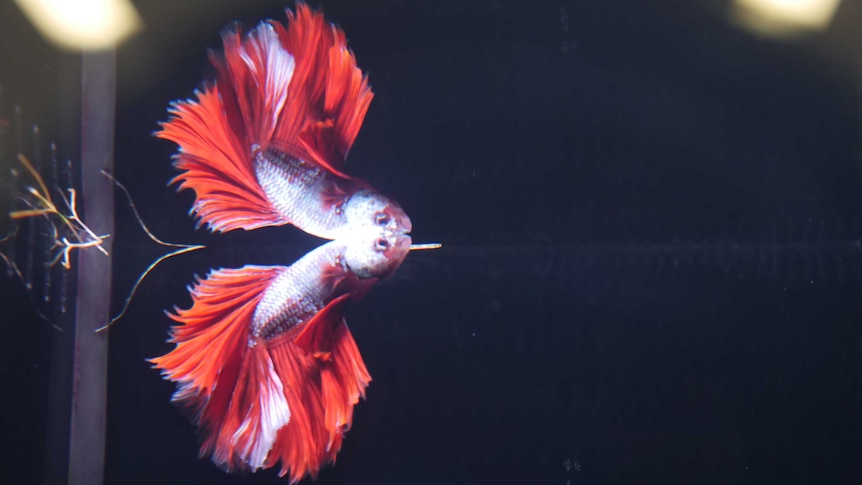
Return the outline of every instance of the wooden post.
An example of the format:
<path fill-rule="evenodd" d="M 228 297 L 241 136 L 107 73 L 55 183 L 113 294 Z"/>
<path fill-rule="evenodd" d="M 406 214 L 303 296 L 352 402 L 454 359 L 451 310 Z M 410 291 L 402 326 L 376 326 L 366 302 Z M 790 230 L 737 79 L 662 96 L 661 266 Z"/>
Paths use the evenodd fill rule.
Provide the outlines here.
<path fill-rule="evenodd" d="M 72 398 L 69 447 L 69 484 L 98 484 L 103 483 L 106 423 L 108 332 L 94 333 L 109 321 L 111 290 L 111 257 L 94 250 L 79 250 L 78 254 L 72 386 Z M 88 226 L 98 235 L 111 234 L 114 228 L 113 183 L 100 171 L 113 172 L 115 84 L 115 54 L 113 50 L 83 54 L 82 63 L 81 173 L 80 214 Z M 110 255 L 112 251 L 111 238 L 106 238 L 103 245 Z"/>

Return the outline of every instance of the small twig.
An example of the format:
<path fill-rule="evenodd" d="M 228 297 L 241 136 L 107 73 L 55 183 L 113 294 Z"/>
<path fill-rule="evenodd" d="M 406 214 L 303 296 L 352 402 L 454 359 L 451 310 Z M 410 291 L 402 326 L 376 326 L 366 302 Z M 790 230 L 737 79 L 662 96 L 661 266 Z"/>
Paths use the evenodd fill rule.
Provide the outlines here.
<path fill-rule="evenodd" d="M 105 238 L 109 237 L 109 235 L 105 235 L 103 236 L 97 237 L 97 239 L 87 242 L 71 242 L 65 237 L 62 238 L 62 244 L 60 244 L 55 241 L 55 246 L 63 247 L 62 251 L 58 253 L 56 257 L 48 265 L 52 266 L 58 262 L 62 258 L 62 267 L 67 270 L 71 269 L 70 256 L 71 249 L 80 249 L 92 247 L 99 249 L 106 255 L 108 254 L 101 246 Z"/>
<path fill-rule="evenodd" d="M 27 186 L 27 191 L 39 204 L 33 204 L 30 200 L 24 199 L 24 202 L 31 208 L 22 210 L 10 212 L 10 218 L 15 219 L 20 219 L 32 217 L 45 217 L 50 221 L 52 216 L 59 218 L 75 241 L 71 241 L 65 236 L 60 239 L 58 229 L 52 222 L 51 226 L 54 234 L 55 247 L 63 247 L 61 251 L 48 265 L 52 266 L 62 259 L 62 266 L 67 270 L 71 268 L 70 253 L 73 249 L 80 249 L 94 247 L 105 255 L 109 255 L 107 250 L 102 246 L 104 239 L 111 235 L 96 235 L 79 216 L 77 212 L 76 193 L 75 188 L 67 188 L 68 198 L 61 197 L 68 211 L 68 215 L 63 214 L 57 207 L 43 179 L 36 169 L 23 154 L 18 154 L 18 160 L 37 183 L 39 187 Z"/>
<path fill-rule="evenodd" d="M 19 153 L 17 157 L 19 161 L 38 183 L 41 190 L 50 203 L 50 194 L 48 189 L 41 176 L 35 168 L 23 154 Z M 49 204 L 53 207 L 54 205 L 53 203 Z"/>
<path fill-rule="evenodd" d="M 10 212 L 10 217 L 15 220 L 33 217 L 45 217 L 48 221 L 52 231 L 54 247 L 59 249 L 55 257 L 48 263 L 48 267 L 52 267 L 59 262 L 66 270 L 71 269 L 71 252 L 75 249 L 94 248 L 108 256 L 108 252 L 103 246 L 104 241 L 110 234 L 98 235 L 82 220 L 77 212 L 77 194 L 74 188 L 67 188 L 68 198 L 59 193 L 59 197 L 66 206 L 63 212 L 59 209 L 40 174 L 24 155 L 18 154 L 18 160 L 36 182 L 36 186 L 26 187 L 30 197 L 22 198 L 28 208 Z M 124 194 L 136 220 L 149 239 L 160 245 L 177 249 L 159 257 L 148 266 L 144 272 L 140 274 L 118 314 L 108 323 L 95 331 L 100 332 L 108 328 L 124 316 L 140 284 L 162 261 L 178 255 L 204 248 L 204 245 L 190 245 L 166 242 L 156 237 L 144 223 L 127 189 L 111 175 L 102 171 Z M 24 278 L 14 262 L 0 252 L 0 257 L 23 282 Z M 13 233 L 4 237 L 0 242 L 10 239 Z M 61 237 L 60 226 L 66 229 Z M 62 223 L 58 228 L 57 219 Z"/>
<path fill-rule="evenodd" d="M 423 250 L 429 250 L 438 249 L 442 247 L 442 243 L 422 243 L 420 244 L 412 244 L 409 248 L 410 251 Z"/>
<path fill-rule="evenodd" d="M 72 187 L 67 189 L 68 199 L 59 193 L 66 207 L 65 211 L 58 208 L 42 176 L 24 155 L 19 153 L 17 159 L 35 182 L 35 186 L 26 186 L 26 193 L 21 196 L 21 201 L 28 208 L 9 212 L 11 219 L 16 220 L 44 216 L 50 228 L 49 236 L 53 242 L 51 249 L 60 248 L 52 260 L 46 263 L 46 268 L 50 268 L 59 262 L 67 270 L 71 270 L 71 251 L 75 249 L 95 248 L 106 256 L 109 254 L 103 246 L 104 239 L 111 235 L 98 235 L 77 215 L 76 192 Z M 30 285 L 15 263 L 5 255 L 0 255 L 5 263 L 29 289 Z M 44 320 L 51 321 L 37 309 L 36 310 Z M 3 241 L 10 239 L 15 233 L 5 236 Z M 56 328 L 60 328 L 52 324 Z"/>
<path fill-rule="evenodd" d="M 70 215 L 69 220 L 76 222 L 81 226 L 91 239 L 90 241 L 82 241 L 80 237 L 77 247 L 90 247 L 94 246 L 105 255 L 108 256 L 108 252 L 101 246 L 103 239 L 109 237 L 109 234 L 100 236 L 95 234 L 79 217 L 76 210 L 76 191 L 72 188 L 68 188 L 69 198 L 67 205 L 70 211 Z M 96 244 L 92 244 L 92 242 L 96 242 Z"/>

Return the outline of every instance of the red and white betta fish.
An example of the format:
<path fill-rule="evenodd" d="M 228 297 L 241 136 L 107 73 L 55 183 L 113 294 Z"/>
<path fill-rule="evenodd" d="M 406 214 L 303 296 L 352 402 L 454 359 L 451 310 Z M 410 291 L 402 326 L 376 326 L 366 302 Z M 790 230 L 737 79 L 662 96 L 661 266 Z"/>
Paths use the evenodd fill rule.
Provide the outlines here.
<path fill-rule="evenodd" d="M 210 58 L 217 71 L 216 81 L 197 93 L 197 99 L 174 103 L 170 111 L 173 116 L 156 135 L 175 142 L 181 147 L 174 164 L 182 173 L 175 178 L 180 189 L 191 188 L 197 193 L 192 212 L 212 230 L 219 232 L 291 224 L 306 232 L 329 240 L 353 233 L 357 228 L 372 226 L 400 233 L 410 232 L 411 222 L 399 205 L 367 184 L 342 172 L 346 156 L 357 135 L 373 95 L 346 44 L 344 31 L 324 20 L 323 15 L 300 3 L 295 14 L 289 11 L 287 25 L 272 21 L 264 22 L 244 35 L 235 29 L 223 33 L 224 56 L 211 53 Z"/>
<path fill-rule="evenodd" d="M 281 464 L 280 474 L 295 482 L 334 461 L 356 404 L 371 379 L 343 318 L 345 305 L 358 298 L 400 266 L 410 248 L 410 220 L 398 204 L 343 171 L 344 162 L 373 96 L 347 45 L 343 31 L 300 2 L 285 24 L 267 20 L 245 34 L 233 29 L 222 34 L 224 55 L 210 54 L 218 76 L 195 95 L 196 99 L 175 103 L 157 136 L 177 142 L 180 150 L 175 159 L 181 189 L 190 188 L 197 194 L 192 212 L 213 231 L 249 230 L 264 226 L 292 224 L 309 233 L 333 240 L 286 267 L 249 266 L 214 271 L 190 288 L 193 304 L 189 309 L 175 311 L 170 317 L 179 322 L 170 335 L 176 349 L 151 361 L 166 377 L 179 385 L 173 399 L 188 409 L 202 437 L 201 456 L 207 455 L 226 471 L 253 471 Z"/>
<path fill-rule="evenodd" d="M 213 462 L 229 472 L 248 471 L 271 467 L 281 461 L 281 475 L 289 474 L 292 483 L 334 461 L 352 421 L 353 408 L 370 382 L 370 376 L 342 315 L 346 304 L 363 296 L 377 282 L 399 267 L 410 247 L 410 236 L 393 235 L 389 240 L 389 251 L 378 251 L 379 238 L 334 240 L 312 251 L 288 267 L 274 266 L 251 266 L 213 271 L 191 289 L 193 307 L 170 314 L 180 325 L 173 328 L 170 339 L 178 345 L 169 354 L 150 360 L 167 378 L 179 384 L 173 400 L 189 410 L 202 436 L 201 456 L 210 455 Z"/>

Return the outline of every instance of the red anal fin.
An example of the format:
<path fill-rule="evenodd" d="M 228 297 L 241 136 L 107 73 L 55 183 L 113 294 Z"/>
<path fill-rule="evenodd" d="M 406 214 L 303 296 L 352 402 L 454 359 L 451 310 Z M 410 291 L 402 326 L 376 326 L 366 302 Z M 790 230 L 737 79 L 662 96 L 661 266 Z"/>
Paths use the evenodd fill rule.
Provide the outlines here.
<path fill-rule="evenodd" d="M 176 343 L 176 348 L 164 356 L 151 359 L 155 367 L 161 369 L 164 377 L 179 384 L 173 400 L 189 410 L 203 438 L 201 455 L 212 454 L 213 460 L 227 470 L 246 470 L 262 466 L 266 453 L 276 436 L 273 432 L 268 444 L 263 429 L 277 425 L 276 430 L 289 420 L 289 410 L 279 408 L 280 401 L 284 401 L 283 390 L 267 354 L 248 347 L 250 326 L 255 310 L 265 290 L 284 268 L 276 266 L 270 267 L 248 266 L 242 268 L 213 271 L 206 279 L 197 281 L 191 291 L 193 303 L 190 309 L 178 310 L 169 316 L 181 324 L 172 328 L 171 341 Z M 250 408 L 266 407 L 271 425 L 247 420 Z"/>
<path fill-rule="evenodd" d="M 300 333 L 294 338 L 294 344 L 308 354 L 321 353 L 327 353 L 332 346 L 332 342 L 328 339 L 333 335 L 331 331 L 335 323 L 343 320 L 344 307 L 350 295 L 344 294 L 334 299 L 305 324 Z"/>
<path fill-rule="evenodd" d="M 353 407 L 358 401 L 371 379 L 360 354 L 343 318 L 343 311 L 347 299 L 346 295 L 334 300 L 310 320 L 298 336 L 287 335 L 266 343 L 276 371 L 284 385 L 285 392 L 291 411 L 291 422 L 280 431 L 267 461 L 268 467 L 281 461 L 280 476 L 289 475 L 292 484 L 307 474 L 315 476 L 322 466 L 335 461 L 336 454 L 340 450 L 344 434 L 352 422 Z"/>

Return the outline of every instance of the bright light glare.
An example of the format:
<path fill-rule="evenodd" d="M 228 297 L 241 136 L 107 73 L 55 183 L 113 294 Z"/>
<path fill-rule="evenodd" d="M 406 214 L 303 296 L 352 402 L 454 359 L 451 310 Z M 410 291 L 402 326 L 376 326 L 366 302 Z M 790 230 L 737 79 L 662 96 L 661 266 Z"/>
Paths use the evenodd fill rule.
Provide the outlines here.
<path fill-rule="evenodd" d="M 141 29 L 142 23 L 137 12 L 128 0 L 14 0 L 44 37 L 66 48 L 89 50 L 105 49 L 114 46 L 127 37 Z"/>
<path fill-rule="evenodd" d="M 733 20 L 742 26 L 762 35 L 774 37 L 785 37 L 828 28 L 841 0 L 734 0 L 731 9 L 730 15 Z"/>

